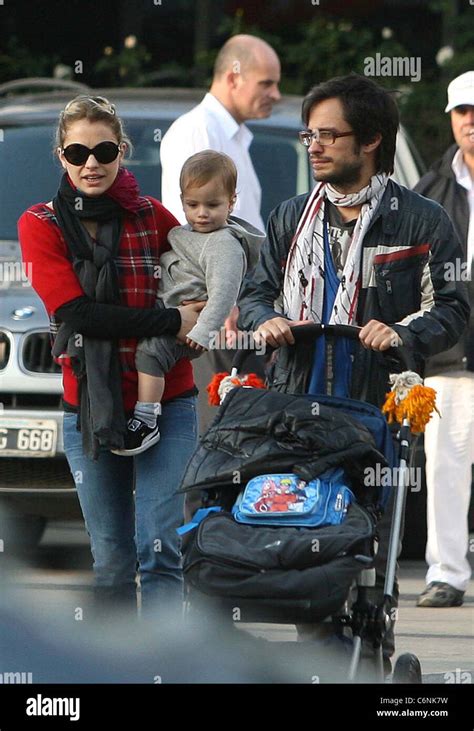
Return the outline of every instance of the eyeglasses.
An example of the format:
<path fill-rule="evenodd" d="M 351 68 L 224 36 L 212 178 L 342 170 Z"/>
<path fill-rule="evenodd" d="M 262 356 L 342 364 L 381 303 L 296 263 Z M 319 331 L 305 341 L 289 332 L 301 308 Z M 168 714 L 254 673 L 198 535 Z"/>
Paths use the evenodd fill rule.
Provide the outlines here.
<path fill-rule="evenodd" d="M 333 145 L 335 143 L 336 139 L 340 137 L 351 136 L 355 134 L 355 132 L 338 132 L 331 130 L 321 130 L 317 129 L 313 130 L 299 131 L 299 140 L 304 146 L 309 147 L 314 140 L 318 144 L 325 146 Z"/>
<path fill-rule="evenodd" d="M 65 158 L 70 164 L 77 166 L 83 165 L 92 153 L 99 164 L 107 164 L 113 162 L 117 157 L 120 151 L 120 145 L 111 141 L 105 141 L 100 143 L 93 148 L 89 148 L 84 145 L 77 143 L 71 144 L 61 150 Z"/>

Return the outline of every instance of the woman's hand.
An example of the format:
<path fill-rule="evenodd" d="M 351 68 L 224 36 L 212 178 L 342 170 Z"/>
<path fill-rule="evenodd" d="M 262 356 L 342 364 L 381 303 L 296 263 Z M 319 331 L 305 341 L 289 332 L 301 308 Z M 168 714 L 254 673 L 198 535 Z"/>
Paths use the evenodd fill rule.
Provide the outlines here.
<path fill-rule="evenodd" d="M 178 307 L 181 317 L 181 326 L 176 337 L 180 342 L 185 343 L 186 341 L 186 337 L 191 330 L 196 324 L 199 314 L 208 302 L 206 301 L 190 301 L 186 300 Z"/>

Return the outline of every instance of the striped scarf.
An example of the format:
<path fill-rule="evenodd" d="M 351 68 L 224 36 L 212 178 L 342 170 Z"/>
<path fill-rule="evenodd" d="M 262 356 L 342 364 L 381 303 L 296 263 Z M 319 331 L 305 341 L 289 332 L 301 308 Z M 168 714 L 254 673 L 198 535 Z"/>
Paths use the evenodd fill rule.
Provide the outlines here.
<path fill-rule="evenodd" d="M 354 322 L 361 279 L 360 268 L 363 240 L 385 191 L 388 179 L 385 173 L 373 175 L 368 185 L 356 193 L 342 194 L 337 191 L 329 184 L 321 183 L 315 187 L 308 200 L 299 222 L 295 235 L 290 246 L 285 268 L 283 290 L 283 314 L 291 320 L 311 320 L 319 324 L 322 320 L 323 309 L 325 265 L 324 258 L 324 219 L 325 199 L 339 207 L 351 207 L 362 205 L 354 230 L 348 254 L 328 324 L 350 324 Z"/>

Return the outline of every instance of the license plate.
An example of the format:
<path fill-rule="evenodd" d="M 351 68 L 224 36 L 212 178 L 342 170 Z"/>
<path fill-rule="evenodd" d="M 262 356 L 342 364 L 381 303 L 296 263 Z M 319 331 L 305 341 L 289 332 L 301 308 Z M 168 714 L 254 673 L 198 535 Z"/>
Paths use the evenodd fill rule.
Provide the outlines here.
<path fill-rule="evenodd" d="M 0 417 L 0 457 L 52 457 L 56 454 L 57 436 L 57 424 L 55 420 L 24 419 L 4 417 Z"/>

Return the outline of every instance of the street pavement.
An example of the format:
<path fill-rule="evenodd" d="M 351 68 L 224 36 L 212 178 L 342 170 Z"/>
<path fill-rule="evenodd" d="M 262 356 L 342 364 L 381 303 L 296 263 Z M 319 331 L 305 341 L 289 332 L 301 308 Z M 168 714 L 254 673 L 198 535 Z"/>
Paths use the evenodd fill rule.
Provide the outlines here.
<path fill-rule="evenodd" d="M 416 608 L 416 599 L 424 587 L 425 566 L 423 561 L 401 561 L 399 574 L 400 588 L 400 600 L 396 634 L 396 649 L 395 658 L 406 652 L 414 653 L 420 659 L 423 673 L 423 682 L 443 684 L 448 683 L 471 683 L 474 678 L 474 592 L 471 584 L 462 607 L 445 609 Z M 12 583 L 14 596 L 21 602 L 23 596 L 28 597 L 28 603 L 34 602 L 35 614 L 39 621 L 51 617 L 52 613 L 73 616 L 78 607 L 86 605 L 91 593 L 92 581 L 87 535 L 81 525 L 53 524 L 46 532 L 37 555 L 21 568 L 16 570 Z M 257 637 L 279 642 L 296 642 L 296 631 L 293 625 L 275 625 L 253 624 L 239 627 Z M 470 560 L 474 565 L 474 553 L 470 553 Z"/>
<path fill-rule="evenodd" d="M 462 607 L 439 609 L 416 607 L 416 600 L 425 586 L 425 565 L 423 561 L 401 561 L 399 574 L 400 596 L 398 618 L 396 626 L 396 649 L 394 660 L 401 654 L 409 652 L 417 655 L 421 663 L 424 683 L 474 683 L 474 590 L 471 582 Z M 279 641 L 289 641 L 296 640 L 296 631 L 291 625 L 273 625 L 271 629 L 264 625 L 252 625 L 251 629 L 256 635 Z"/>

